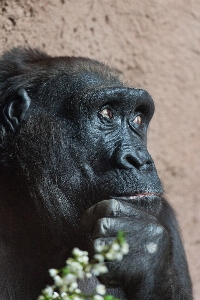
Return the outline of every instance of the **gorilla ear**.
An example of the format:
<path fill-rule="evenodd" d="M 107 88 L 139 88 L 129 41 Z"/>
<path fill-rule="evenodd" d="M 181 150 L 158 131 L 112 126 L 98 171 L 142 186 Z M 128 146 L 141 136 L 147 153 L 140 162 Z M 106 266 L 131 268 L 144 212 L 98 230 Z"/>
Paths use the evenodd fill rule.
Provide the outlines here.
<path fill-rule="evenodd" d="M 8 129 L 14 132 L 15 132 L 21 123 L 24 119 L 25 115 L 29 108 L 31 102 L 30 98 L 25 90 L 21 88 L 21 89 L 18 90 L 16 94 L 13 98 L 3 109 L 3 118 L 4 123 Z"/>

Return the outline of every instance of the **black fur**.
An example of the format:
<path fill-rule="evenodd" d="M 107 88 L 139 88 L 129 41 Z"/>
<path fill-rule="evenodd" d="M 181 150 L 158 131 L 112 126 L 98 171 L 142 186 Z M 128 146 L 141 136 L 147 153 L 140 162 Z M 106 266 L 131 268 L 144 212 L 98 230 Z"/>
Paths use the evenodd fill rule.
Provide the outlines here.
<path fill-rule="evenodd" d="M 162 197 L 163 190 L 152 159 L 146 148 L 147 128 L 154 112 L 154 102 L 146 91 L 125 86 L 119 79 L 115 72 L 99 62 L 84 58 L 66 57 L 51 57 L 37 50 L 17 48 L 5 53 L 0 60 L 0 198 L 1 203 L 0 218 L 0 299 L 6 300 L 10 299 L 17 300 L 22 299 L 31 300 L 36 299 L 49 280 L 48 269 L 61 267 L 75 246 L 95 252 L 96 243 L 103 241 L 110 242 L 120 229 L 125 231 L 130 248 L 129 254 L 119 263 L 108 263 L 109 272 L 98 279 L 108 286 L 108 292 L 122 299 L 192 299 L 191 284 L 184 252 L 173 210 Z M 93 278 L 83 285 L 86 290 L 91 292 L 97 279 Z"/>

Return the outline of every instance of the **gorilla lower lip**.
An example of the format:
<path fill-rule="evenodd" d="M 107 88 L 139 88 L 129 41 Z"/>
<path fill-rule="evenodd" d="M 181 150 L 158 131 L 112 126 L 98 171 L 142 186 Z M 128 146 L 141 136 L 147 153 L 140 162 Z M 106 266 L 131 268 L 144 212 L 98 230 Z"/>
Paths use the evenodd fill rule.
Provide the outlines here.
<path fill-rule="evenodd" d="M 140 193 L 142 194 L 138 194 L 131 196 L 129 196 L 129 199 L 133 200 L 139 197 L 139 198 L 148 197 L 153 197 L 151 196 L 156 197 L 154 196 L 159 197 L 161 196 L 153 193 Z"/>
<path fill-rule="evenodd" d="M 133 195 L 128 195 L 113 197 L 116 200 L 120 200 L 129 203 L 139 209 L 143 209 L 147 211 L 152 212 L 156 214 L 158 214 L 161 209 L 162 205 L 162 200 L 161 195 L 160 195 L 153 193 L 143 192 L 145 193 L 140 193 Z"/>
<path fill-rule="evenodd" d="M 125 195 L 113 197 L 111 198 L 118 199 L 131 200 L 135 200 L 143 198 L 154 197 L 160 197 L 161 195 L 153 193 L 149 193 L 147 192 L 145 193 L 140 193 L 133 195 Z"/>

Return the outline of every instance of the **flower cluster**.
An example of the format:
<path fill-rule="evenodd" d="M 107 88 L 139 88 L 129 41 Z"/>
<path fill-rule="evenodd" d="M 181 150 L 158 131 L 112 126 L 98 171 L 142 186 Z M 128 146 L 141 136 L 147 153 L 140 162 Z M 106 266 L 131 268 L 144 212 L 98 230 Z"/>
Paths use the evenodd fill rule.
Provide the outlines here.
<path fill-rule="evenodd" d="M 108 270 L 105 264 L 104 260 L 115 260 L 119 261 L 123 259 L 123 255 L 127 254 L 129 250 L 128 244 L 126 242 L 124 237 L 124 233 L 120 231 L 117 237 L 114 242 L 109 245 L 99 245 L 97 251 L 92 260 L 90 262 L 89 260 L 87 251 L 82 251 L 78 248 L 74 248 L 72 252 L 72 257 L 67 259 L 65 267 L 59 270 L 55 269 L 50 269 L 49 272 L 54 281 L 54 285 L 48 286 L 42 291 L 42 295 L 38 296 L 38 300 L 79 300 L 83 299 L 102 300 L 118 300 L 112 296 L 106 294 L 106 289 L 104 285 L 100 284 L 97 285 L 93 295 L 86 295 L 79 289 L 77 281 L 86 278 L 91 278 L 93 275 L 98 276 L 107 272 Z"/>

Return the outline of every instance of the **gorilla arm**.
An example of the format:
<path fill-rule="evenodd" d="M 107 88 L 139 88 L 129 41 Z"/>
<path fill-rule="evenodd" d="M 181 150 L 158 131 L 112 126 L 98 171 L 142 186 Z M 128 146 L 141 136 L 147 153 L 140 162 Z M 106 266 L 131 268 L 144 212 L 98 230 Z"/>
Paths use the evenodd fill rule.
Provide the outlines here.
<path fill-rule="evenodd" d="M 111 242 L 114 238 L 119 230 L 123 230 L 126 234 L 126 238 L 130 248 L 129 254 L 120 262 L 106 262 L 109 272 L 99 278 L 106 286 L 111 287 L 123 286 L 127 299 L 174 299 L 192 299 L 192 293 L 185 256 L 181 241 L 178 232 L 176 220 L 173 211 L 167 202 L 163 200 L 162 210 L 158 216 L 151 214 L 146 211 L 137 208 L 132 204 L 120 200 L 110 199 L 98 203 L 86 211 L 83 217 L 82 221 L 87 230 L 91 232 L 93 243 L 93 252 L 97 250 L 99 244 Z"/>

